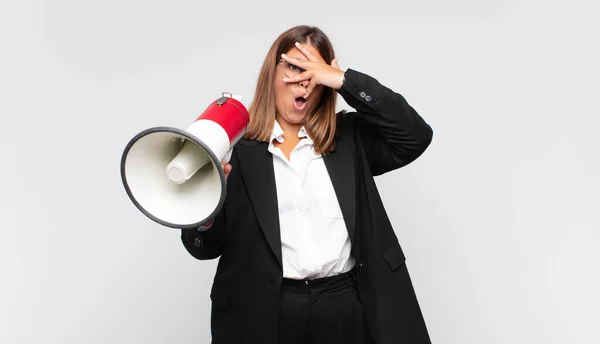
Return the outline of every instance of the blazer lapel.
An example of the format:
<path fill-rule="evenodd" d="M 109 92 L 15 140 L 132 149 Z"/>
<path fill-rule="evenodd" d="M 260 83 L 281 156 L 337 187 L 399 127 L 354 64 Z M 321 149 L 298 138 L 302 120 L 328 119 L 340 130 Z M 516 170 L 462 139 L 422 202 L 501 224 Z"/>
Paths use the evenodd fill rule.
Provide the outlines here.
<path fill-rule="evenodd" d="M 268 150 L 267 143 L 247 140 L 242 138 L 235 147 L 239 150 L 238 156 L 240 163 L 241 173 L 257 218 L 261 228 L 267 241 L 279 263 L 282 267 L 281 241 L 278 210 L 277 196 L 272 155 Z"/>
<path fill-rule="evenodd" d="M 355 172 L 352 143 L 348 135 L 340 135 L 336 140 L 336 146 L 334 151 L 323 157 L 327 169 L 339 203 L 351 241 L 354 243 L 356 208 L 356 195 Z"/>

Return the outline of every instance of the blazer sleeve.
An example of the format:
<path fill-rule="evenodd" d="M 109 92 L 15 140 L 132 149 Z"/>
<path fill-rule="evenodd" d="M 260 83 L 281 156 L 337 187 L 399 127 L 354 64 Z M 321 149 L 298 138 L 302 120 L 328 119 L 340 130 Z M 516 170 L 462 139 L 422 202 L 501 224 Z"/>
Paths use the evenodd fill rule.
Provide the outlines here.
<path fill-rule="evenodd" d="M 367 154 L 368 161 L 373 175 L 380 175 L 407 165 L 419 157 L 431 143 L 433 132 L 431 127 L 424 120 L 407 102 L 404 97 L 381 84 L 374 78 L 352 69 L 347 69 L 344 83 L 338 92 L 350 106 L 356 110 L 356 121 L 360 138 Z"/>
<path fill-rule="evenodd" d="M 203 231 L 199 231 L 196 229 L 181 229 L 181 239 L 184 247 L 191 255 L 197 259 L 202 260 L 214 259 L 221 255 L 225 238 L 225 206 L 223 206 L 221 210 L 217 215 L 208 229 Z"/>

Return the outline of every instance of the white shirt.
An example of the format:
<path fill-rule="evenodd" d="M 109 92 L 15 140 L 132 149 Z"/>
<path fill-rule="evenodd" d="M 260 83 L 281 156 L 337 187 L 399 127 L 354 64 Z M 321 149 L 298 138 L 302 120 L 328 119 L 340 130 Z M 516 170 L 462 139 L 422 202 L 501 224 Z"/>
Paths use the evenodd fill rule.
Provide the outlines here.
<path fill-rule="evenodd" d="M 276 120 L 268 149 L 273 155 L 279 215 L 282 250 L 283 278 L 310 279 L 332 276 L 349 271 L 354 265 L 354 260 L 351 254 L 351 244 L 339 204 L 322 156 L 314 151 L 313 142 L 302 126 L 297 136 L 303 137 L 290 154 L 289 162 L 282 151 L 274 146 L 273 139 L 283 143 L 283 131 Z"/>

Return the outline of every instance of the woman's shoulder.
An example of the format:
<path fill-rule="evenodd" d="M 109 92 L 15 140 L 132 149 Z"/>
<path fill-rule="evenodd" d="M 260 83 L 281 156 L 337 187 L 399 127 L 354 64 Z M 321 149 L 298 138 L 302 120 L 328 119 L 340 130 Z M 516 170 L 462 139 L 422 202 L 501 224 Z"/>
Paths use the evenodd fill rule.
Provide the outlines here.
<path fill-rule="evenodd" d="M 355 124 L 355 119 L 356 111 L 348 111 L 344 109 L 336 113 L 336 136 L 347 134 L 352 130 Z"/>

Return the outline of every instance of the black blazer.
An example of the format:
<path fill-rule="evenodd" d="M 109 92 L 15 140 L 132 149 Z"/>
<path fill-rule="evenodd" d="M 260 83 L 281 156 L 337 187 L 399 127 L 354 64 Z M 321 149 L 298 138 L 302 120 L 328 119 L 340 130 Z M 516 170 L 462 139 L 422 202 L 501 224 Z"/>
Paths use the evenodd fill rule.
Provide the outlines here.
<path fill-rule="evenodd" d="M 376 344 L 401 343 L 430 343 L 428 332 L 405 264 L 405 257 L 385 211 L 373 177 L 405 166 L 420 156 L 432 141 L 432 129 L 401 96 L 367 75 L 349 68 L 344 85 L 337 91 L 356 112 L 338 113 L 338 132 L 335 149 L 331 154 L 324 156 L 324 161 L 331 178 L 346 224 L 352 244 L 352 252 L 356 259 L 358 289 L 372 338 Z M 226 200 L 209 231 L 182 230 L 181 240 L 188 252 L 197 259 L 212 259 L 220 257 L 210 296 L 212 300 L 211 328 L 213 344 L 235 344 L 248 343 L 277 344 L 280 288 L 282 281 L 282 260 L 276 189 L 272 156 L 266 143 L 241 139 L 234 148 L 231 160 L 232 170 L 228 178 Z"/>

